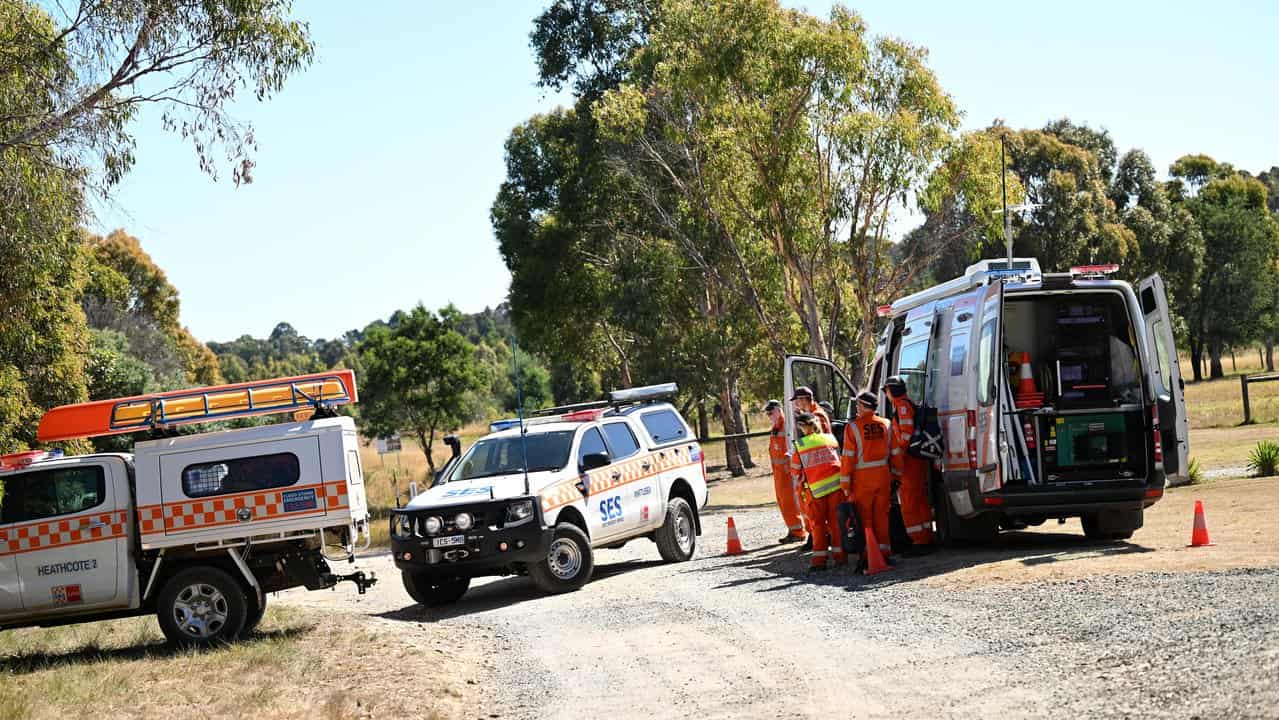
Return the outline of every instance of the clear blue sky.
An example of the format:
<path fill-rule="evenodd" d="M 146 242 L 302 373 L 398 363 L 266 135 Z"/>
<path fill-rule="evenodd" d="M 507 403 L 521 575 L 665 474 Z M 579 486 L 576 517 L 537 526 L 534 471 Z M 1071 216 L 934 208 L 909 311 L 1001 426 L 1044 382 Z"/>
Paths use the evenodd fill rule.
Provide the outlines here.
<path fill-rule="evenodd" d="M 542 0 L 493 2 L 297 3 L 295 12 L 310 21 L 318 60 L 267 104 L 245 103 L 238 114 L 253 123 L 260 148 L 254 183 L 236 189 L 226 177 L 215 183 L 199 172 L 190 148 L 161 132 L 154 113 L 137 121 L 138 164 L 97 217 L 98 230 L 124 227 L 136 235 L 182 293 L 182 319 L 201 340 L 228 340 L 245 333 L 260 337 L 285 320 L 309 337 L 332 337 L 420 301 L 432 309 L 452 302 L 467 312 L 502 302 L 509 281 L 488 222 L 488 208 L 504 176 L 502 144 L 512 128 L 530 115 L 568 101 L 539 90 L 527 36 Z M 1109 129 L 1120 149 L 1143 148 L 1161 170 L 1185 152 L 1203 152 L 1253 172 L 1279 164 L 1279 93 L 1275 92 L 1279 55 L 1273 48 L 1279 4 L 1230 2 L 921 3 L 877 0 L 849 5 L 864 15 L 872 34 L 891 34 L 929 48 L 934 71 L 965 113 L 965 126 L 978 129 L 1001 117 L 1014 127 L 1038 126 L 1062 116 Z M 829 2 L 787 2 L 825 16 Z"/>

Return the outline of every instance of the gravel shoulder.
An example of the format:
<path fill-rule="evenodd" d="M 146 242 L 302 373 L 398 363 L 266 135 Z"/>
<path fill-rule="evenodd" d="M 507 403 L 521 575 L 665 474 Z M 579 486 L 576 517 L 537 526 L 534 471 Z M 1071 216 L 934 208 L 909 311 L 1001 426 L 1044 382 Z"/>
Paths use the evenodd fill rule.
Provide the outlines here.
<path fill-rule="evenodd" d="M 366 597 L 349 592 L 282 594 L 281 602 L 332 608 L 356 622 L 413 629 L 427 643 L 432 637 L 465 638 L 486 651 L 475 677 L 483 686 L 463 717 L 629 718 L 826 717 L 950 717 L 1074 715 L 1092 717 L 1279 717 L 1279 542 L 1252 533 L 1247 509 L 1272 490 L 1257 480 L 1170 493 L 1166 521 L 1154 514 L 1132 543 L 1097 544 L 1084 541 L 1076 523 L 1047 531 L 1005 534 L 996 548 L 949 551 L 902 561 L 896 571 L 869 578 L 841 571 L 811 576 L 793 546 L 776 546 L 778 522 L 774 510 L 734 509 L 747 554 L 724 557 L 724 513 L 707 514 L 697 560 L 682 565 L 661 564 L 651 541 L 637 540 L 621 549 L 598 551 L 596 579 L 579 593 L 543 597 L 523 577 L 480 581 L 457 606 L 437 612 L 412 605 L 386 555 L 361 560 L 383 579 Z M 1191 518 L 1180 510 L 1204 495 L 1217 548 L 1183 553 Z"/>

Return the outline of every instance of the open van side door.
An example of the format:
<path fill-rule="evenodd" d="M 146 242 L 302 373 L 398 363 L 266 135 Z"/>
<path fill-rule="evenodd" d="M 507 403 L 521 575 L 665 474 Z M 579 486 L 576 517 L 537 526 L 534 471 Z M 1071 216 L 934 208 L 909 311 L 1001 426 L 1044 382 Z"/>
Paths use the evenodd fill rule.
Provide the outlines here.
<path fill-rule="evenodd" d="M 1164 468 L 1169 486 L 1188 482 L 1188 429 L 1183 383 L 1177 358 L 1164 284 L 1159 275 L 1155 274 L 1142 280 L 1138 286 L 1138 295 L 1145 322 L 1146 343 L 1151 354 L 1149 363 L 1151 386 L 1157 403 Z"/>
<path fill-rule="evenodd" d="M 795 388 L 806 385 L 813 390 L 816 402 L 829 401 L 835 410 L 831 415 L 832 424 L 840 428 L 854 414 L 851 406 L 856 394 L 853 384 L 842 370 L 828 360 L 809 356 L 791 355 L 784 359 L 784 388 L 783 407 L 788 448 L 792 448 L 795 438 L 793 396 Z M 837 428 L 834 435 L 842 442 L 842 432 Z"/>

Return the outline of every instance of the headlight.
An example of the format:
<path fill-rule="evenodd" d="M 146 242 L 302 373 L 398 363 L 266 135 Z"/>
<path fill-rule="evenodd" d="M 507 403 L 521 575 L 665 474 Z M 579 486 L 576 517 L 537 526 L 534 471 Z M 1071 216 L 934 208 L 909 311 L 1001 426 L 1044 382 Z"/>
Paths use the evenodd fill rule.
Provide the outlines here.
<path fill-rule="evenodd" d="M 506 511 L 506 521 L 509 523 L 514 523 L 529 519 L 533 516 L 534 512 L 533 500 L 522 500 L 508 505 Z"/>
<path fill-rule="evenodd" d="M 470 530 L 474 522 L 472 517 L 469 513 L 463 512 L 455 516 L 454 523 L 456 529 L 463 531 Z"/>
<path fill-rule="evenodd" d="M 439 532 L 443 526 L 443 522 L 439 517 L 431 516 L 426 518 L 423 524 L 426 532 L 433 535 Z"/>

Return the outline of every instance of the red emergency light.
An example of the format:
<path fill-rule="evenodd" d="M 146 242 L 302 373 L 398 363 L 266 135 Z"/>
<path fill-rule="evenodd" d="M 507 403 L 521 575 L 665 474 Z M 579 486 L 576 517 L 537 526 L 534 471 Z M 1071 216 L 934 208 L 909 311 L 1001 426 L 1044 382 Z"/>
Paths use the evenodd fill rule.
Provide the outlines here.
<path fill-rule="evenodd" d="M 887 317 L 891 312 L 892 305 L 882 305 L 877 307 L 877 317 Z"/>
<path fill-rule="evenodd" d="M 571 412 L 560 416 L 560 420 L 564 422 L 593 422 L 599 419 L 604 413 L 604 409 L 588 409 Z"/>
<path fill-rule="evenodd" d="M 1070 268 L 1071 275 L 1108 275 L 1119 271 L 1121 265 L 1110 263 L 1112 264 L 1102 264 L 1074 266 Z"/>
<path fill-rule="evenodd" d="M 27 467 L 38 461 L 46 459 L 50 454 L 45 451 L 28 451 L 22 452 L 0 455 L 0 471 L 6 471 L 19 469 Z"/>

